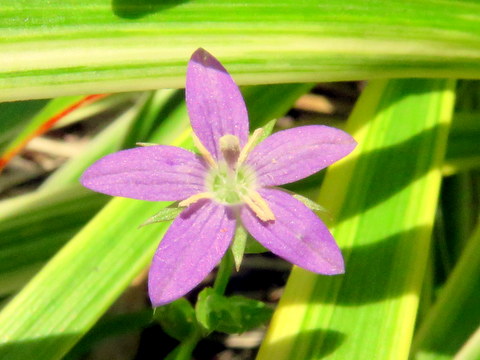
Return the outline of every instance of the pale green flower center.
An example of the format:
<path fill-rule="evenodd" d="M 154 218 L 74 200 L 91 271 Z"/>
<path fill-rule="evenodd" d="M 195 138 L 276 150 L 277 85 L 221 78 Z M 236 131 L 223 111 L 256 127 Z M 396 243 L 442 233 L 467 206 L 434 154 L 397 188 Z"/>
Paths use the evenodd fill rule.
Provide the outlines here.
<path fill-rule="evenodd" d="M 217 201 L 224 204 L 233 205 L 243 203 L 245 197 L 249 196 L 252 190 L 256 190 L 256 178 L 255 173 L 249 166 L 242 164 L 236 169 L 232 169 L 226 162 L 218 163 L 218 167 L 210 169 L 206 179 L 207 190 L 213 194 L 213 198 Z"/>

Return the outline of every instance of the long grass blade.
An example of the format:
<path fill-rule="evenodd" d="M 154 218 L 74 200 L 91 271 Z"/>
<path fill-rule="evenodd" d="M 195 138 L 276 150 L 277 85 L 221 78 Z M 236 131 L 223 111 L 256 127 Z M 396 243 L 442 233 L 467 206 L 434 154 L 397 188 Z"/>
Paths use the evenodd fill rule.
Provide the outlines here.
<path fill-rule="evenodd" d="M 293 271 L 258 356 L 258 360 L 346 359 L 407 359 L 417 311 L 419 296 L 429 254 L 430 239 L 441 177 L 440 168 L 444 156 L 453 106 L 453 80 L 393 80 L 372 82 L 366 88 L 349 120 L 347 129 L 359 143 L 357 150 L 343 161 L 330 168 L 322 185 L 319 202 L 333 214 L 336 220 L 333 233 L 343 251 L 346 262 L 346 275 L 332 277 L 319 276 L 297 268 Z"/>
<path fill-rule="evenodd" d="M 452 359 L 455 354 L 475 331 L 480 323 L 480 224 L 472 236 L 462 254 L 459 261 L 441 292 L 436 302 L 426 318 L 422 323 L 418 331 L 412 351 L 412 359 L 419 360 L 441 360 Z"/>
<path fill-rule="evenodd" d="M 1 0 L 0 4 L 2 37 L 0 41 L 0 99 L 7 100 L 53 97 L 67 95 L 183 87 L 185 63 L 196 48 L 203 47 L 215 54 L 241 84 L 325 81 L 398 77 L 457 77 L 480 78 L 480 29 L 479 25 L 480 2 L 469 0 L 421 0 L 401 1 L 325 0 L 194 0 L 131 1 L 127 0 L 44 1 L 40 0 L 18 1 Z"/>

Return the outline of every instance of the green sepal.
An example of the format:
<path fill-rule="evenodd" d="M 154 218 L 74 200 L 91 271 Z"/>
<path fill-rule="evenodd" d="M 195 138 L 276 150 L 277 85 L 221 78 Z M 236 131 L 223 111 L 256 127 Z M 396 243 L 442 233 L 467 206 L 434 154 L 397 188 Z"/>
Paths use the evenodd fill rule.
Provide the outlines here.
<path fill-rule="evenodd" d="M 266 137 L 270 136 L 273 130 L 277 120 L 275 119 L 272 120 L 268 122 L 262 127 L 263 131 L 262 135 L 258 138 L 258 140 L 257 144 L 264 140 Z"/>
<path fill-rule="evenodd" d="M 206 288 L 200 292 L 196 306 L 196 312 L 197 320 L 208 332 L 217 331 L 231 334 L 242 333 L 257 327 L 267 322 L 271 317 L 273 310 L 263 302 L 239 296 L 226 297 L 217 293 L 211 288 Z"/>
<path fill-rule="evenodd" d="M 151 217 L 138 227 L 140 228 L 144 226 L 149 225 L 155 223 L 174 220 L 184 209 L 183 207 L 179 207 L 177 206 L 178 204 L 175 205 L 171 204 L 173 205 L 162 209 L 156 214 Z"/>
<path fill-rule="evenodd" d="M 173 302 L 160 307 L 155 308 L 154 313 L 154 320 L 160 324 L 165 333 L 181 342 L 185 340 L 192 335 L 198 325 L 196 320 L 195 311 L 189 301 L 184 298 L 181 298 Z"/>
<path fill-rule="evenodd" d="M 291 195 L 296 199 L 301 202 L 310 209 L 314 211 L 318 211 L 327 213 L 329 211 L 328 210 L 324 208 L 324 207 L 310 199 L 301 195 L 295 193 Z"/>
<path fill-rule="evenodd" d="M 235 264 L 235 267 L 237 271 L 239 270 L 245 251 L 248 233 L 242 225 L 237 226 L 231 248 Z"/>

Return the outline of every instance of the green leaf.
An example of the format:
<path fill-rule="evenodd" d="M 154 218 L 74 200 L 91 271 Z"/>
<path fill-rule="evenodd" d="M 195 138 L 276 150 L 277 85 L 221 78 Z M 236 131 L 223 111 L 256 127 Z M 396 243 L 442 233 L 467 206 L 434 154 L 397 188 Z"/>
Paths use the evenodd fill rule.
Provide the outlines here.
<path fill-rule="evenodd" d="M 202 46 L 217 56 L 240 84 L 333 81 L 396 77 L 445 77 L 480 78 L 479 20 L 472 14 L 480 14 L 480 3 L 469 0 L 446 1 L 442 0 L 391 1 L 336 0 L 232 0 L 227 3 L 220 0 L 134 2 L 123 0 L 91 0 L 85 1 L 41 0 L 17 1 L 2 0 L 3 15 L 0 19 L 2 38 L 0 42 L 0 93 L 3 100 L 53 97 L 75 94 L 117 92 L 161 88 L 183 87 L 186 63 L 195 49 Z"/>
<path fill-rule="evenodd" d="M 109 315 L 99 321 L 76 345 L 62 360 L 74 360 L 83 359 L 93 346 L 112 336 L 124 334 L 134 331 L 140 331 L 144 328 L 152 323 L 153 313 L 152 309 L 140 310 L 142 311 L 116 315 L 114 316 Z"/>
<path fill-rule="evenodd" d="M 15 138 L 20 134 L 24 127 L 28 125 L 34 115 L 44 107 L 48 100 L 36 100 L 34 101 L 10 102 L 4 103 L 0 103 L 0 153 L 3 153 L 14 138 Z"/>
<path fill-rule="evenodd" d="M 358 101 L 345 129 L 357 139 L 358 145 L 354 152 L 329 168 L 321 188 L 319 202 L 331 211 L 336 222 L 331 230 L 343 253 L 346 264 L 346 274 L 338 276 L 321 276 L 294 267 L 257 359 L 272 359 L 317 359 L 325 357 L 332 359 L 408 359 L 422 285 L 430 248 L 430 240 L 439 192 L 441 174 L 440 170 L 446 147 L 448 130 L 453 110 L 454 80 L 411 80 L 371 81 Z"/>
<path fill-rule="evenodd" d="M 421 360 L 452 359 L 455 354 L 468 339 L 471 334 L 476 330 L 480 322 L 480 309 L 479 305 L 480 293 L 480 225 L 478 225 L 447 282 L 441 290 L 437 300 L 420 326 L 412 349 L 412 359 Z"/>
<path fill-rule="evenodd" d="M 478 360 L 480 357 L 480 326 L 475 332 L 469 339 L 462 348 L 455 356 L 455 360 Z"/>
<path fill-rule="evenodd" d="M 83 226 L 109 201 L 107 196 L 89 191 L 77 184 L 55 189 L 33 193 L 6 200 L 0 202 L 0 295 L 8 294 L 18 289 L 52 256 Z"/>
<path fill-rule="evenodd" d="M 197 327 L 197 322 L 194 309 L 190 302 L 184 298 L 180 298 L 174 302 L 155 308 L 154 319 L 159 322 L 165 332 L 170 336 L 180 341 L 184 341 L 190 336 L 191 336 Z"/>
<path fill-rule="evenodd" d="M 250 299 L 240 296 L 234 296 L 228 297 L 220 295 L 211 288 L 206 288 L 200 292 L 196 306 L 196 314 L 198 322 L 209 332 L 214 331 L 218 331 L 231 334 L 238 333 L 242 333 L 257 327 L 267 322 L 271 318 L 272 310 L 267 305 L 260 301 Z"/>
<path fill-rule="evenodd" d="M 450 175 L 458 172 L 480 167 L 480 150 L 478 144 L 478 140 L 480 136 L 480 111 L 474 112 L 460 112 L 455 114 L 451 132 L 449 136 L 449 141 L 447 150 L 446 159 L 443 170 L 445 175 Z"/>

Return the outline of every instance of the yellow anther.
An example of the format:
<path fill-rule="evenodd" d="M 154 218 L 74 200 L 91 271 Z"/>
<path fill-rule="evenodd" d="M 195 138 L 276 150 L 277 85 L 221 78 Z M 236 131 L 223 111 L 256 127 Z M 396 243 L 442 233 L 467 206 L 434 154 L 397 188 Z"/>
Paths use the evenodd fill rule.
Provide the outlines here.
<path fill-rule="evenodd" d="M 192 137 L 195 147 L 197 148 L 201 155 L 209 165 L 213 168 L 217 168 L 217 164 L 216 162 L 210 153 L 198 138 L 194 133 L 192 133 Z"/>
<path fill-rule="evenodd" d="M 247 143 L 243 148 L 238 158 L 237 164 L 239 165 L 243 163 L 252 149 L 258 143 L 258 139 L 262 136 L 263 132 L 263 128 L 257 128 L 250 137 Z"/>
<path fill-rule="evenodd" d="M 253 190 L 248 191 L 248 195 L 242 196 L 242 200 L 244 200 L 251 209 L 262 221 L 274 221 L 275 217 L 272 211 L 265 200 L 261 196 L 259 193 Z"/>
<path fill-rule="evenodd" d="M 182 201 L 180 201 L 178 205 L 181 207 L 186 207 L 199 201 L 199 200 L 206 199 L 210 199 L 212 198 L 212 194 L 208 192 L 201 192 L 203 193 L 198 193 L 193 195 L 186 199 Z"/>

